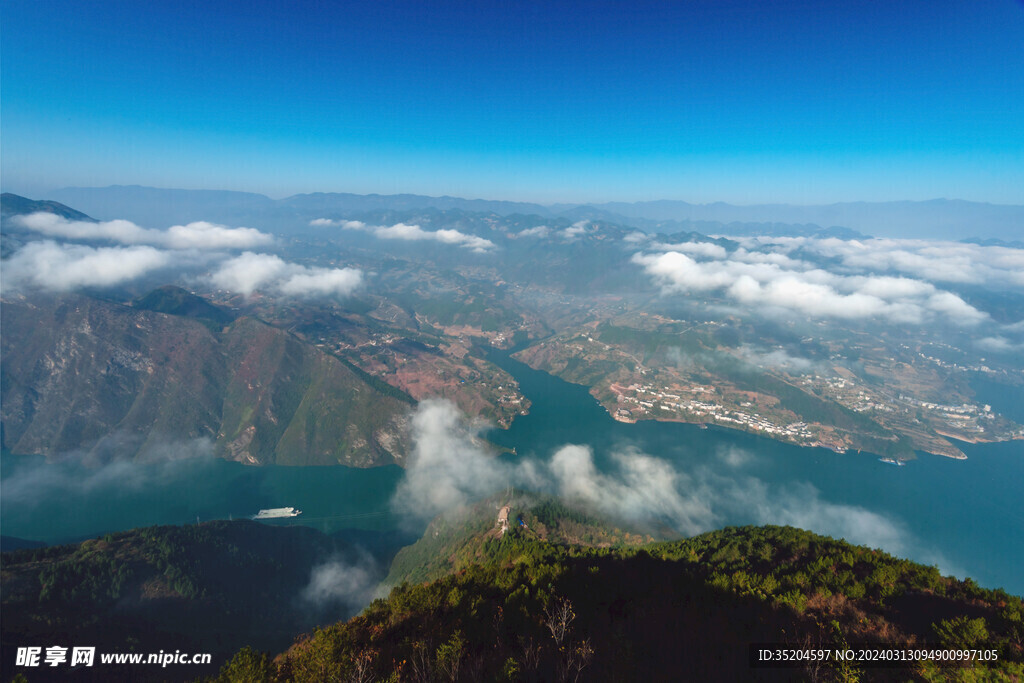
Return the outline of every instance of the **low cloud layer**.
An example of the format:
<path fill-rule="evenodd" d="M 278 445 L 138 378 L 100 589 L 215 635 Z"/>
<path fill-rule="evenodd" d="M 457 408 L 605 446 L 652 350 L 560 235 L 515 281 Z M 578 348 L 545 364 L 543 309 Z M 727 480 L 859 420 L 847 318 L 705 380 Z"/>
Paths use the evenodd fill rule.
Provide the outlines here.
<path fill-rule="evenodd" d="M 372 234 L 381 239 L 408 241 L 432 241 L 457 246 L 468 249 L 476 253 L 485 253 L 496 248 L 496 244 L 487 239 L 453 229 L 425 230 L 418 225 L 400 223 L 390 226 L 376 226 L 368 225 L 359 221 L 335 220 L 321 218 L 310 221 L 310 225 L 323 227 L 332 226 L 338 226 L 346 229 L 363 231 Z"/>
<path fill-rule="evenodd" d="M 583 221 L 578 221 L 571 226 L 562 230 L 558 233 L 565 241 L 570 242 L 574 241 L 578 238 L 586 233 L 589 222 L 585 220 Z"/>
<path fill-rule="evenodd" d="M 630 521 L 644 526 L 667 525 L 684 534 L 694 534 L 714 527 L 715 517 L 703 485 L 675 469 L 666 461 L 631 449 L 611 454 L 615 468 L 610 474 L 597 471 L 591 449 L 587 446 L 570 444 L 564 446 L 554 453 L 548 465 L 559 495 L 569 500 L 582 501 L 613 517 Z"/>
<path fill-rule="evenodd" d="M 69 244 L 61 244 L 47 240 L 27 244 L 4 262 L 2 277 L 4 291 L 31 289 L 60 292 L 84 288 L 99 288 L 117 286 L 175 264 L 176 259 L 171 253 L 148 246 L 118 247 L 97 247 Z"/>
<path fill-rule="evenodd" d="M 943 241 L 882 239 L 844 241 L 834 239 L 799 239 L 784 245 L 788 249 L 801 248 L 825 257 L 839 260 L 844 267 L 855 270 L 906 274 L 934 282 L 984 284 L 997 284 L 1024 288 L 1024 250 L 1006 247 Z"/>
<path fill-rule="evenodd" d="M 250 228 L 233 228 L 202 221 L 160 230 L 145 229 L 127 220 L 100 222 L 72 221 L 50 213 L 36 213 L 11 219 L 23 227 L 52 238 L 26 243 L 4 262 L 2 284 L 4 292 L 35 290 L 61 292 L 87 288 L 104 288 L 123 285 L 161 271 L 171 280 L 207 277 L 215 286 L 249 296 L 258 290 L 278 296 L 295 297 L 347 297 L 363 285 L 363 271 L 353 268 L 329 268 L 304 266 L 288 262 L 275 255 L 248 251 L 232 257 L 232 250 L 262 246 L 273 242 L 272 236 Z M 73 241 L 117 241 L 118 246 L 96 246 Z"/>
<path fill-rule="evenodd" d="M 349 296 L 363 284 L 363 273 L 360 269 L 309 267 L 287 262 L 275 255 L 246 252 L 220 264 L 219 268 L 211 275 L 211 281 L 217 287 L 251 296 L 257 289 L 291 297 Z"/>
<path fill-rule="evenodd" d="M 513 236 L 517 238 L 544 238 L 548 236 L 551 230 L 546 226 L 542 225 L 521 230 L 521 231 Z"/>
<path fill-rule="evenodd" d="M 148 444 L 139 452 L 142 436 L 117 432 L 107 436 L 94 448 L 88 451 L 76 451 L 65 453 L 56 458 L 61 464 L 57 466 L 39 459 L 30 464 L 19 464 L 13 473 L 5 475 L 0 486 L 4 505 L 30 510 L 40 502 L 71 495 L 101 493 L 108 491 L 143 491 L 175 477 L 181 463 L 200 461 L 210 462 L 213 458 L 213 442 L 206 437 L 183 441 L 170 439 L 165 442 Z"/>
<path fill-rule="evenodd" d="M 300 593 L 300 600 L 305 611 L 312 610 L 319 614 L 340 612 L 347 615 L 365 606 L 375 598 L 379 589 L 379 582 L 385 574 L 371 556 L 364 552 L 357 552 L 358 556 L 354 558 L 335 557 L 312 568 L 309 582 Z"/>
<path fill-rule="evenodd" d="M 617 468 L 614 474 L 599 473 L 595 466 L 591 450 L 585 446 L 569 444 L 557 450 L 548 462 L 523 460 L 513 465 L 495 458 L 486 451 L 479 436 L 486 424 L 468 420 L 454 404 L 446 400 L 433 399 L 421 402 L 412 418 L 414 449 L 408 460 L 405 475 L 396 492 L 392 505 L 397 511 L 418 521 L 423 521 L 481 498 L 510 485 L 545 491 L 580 500 L 616 517 L 642 523 L 670 524 L 688 533 L 710 528 L 713 516 L 705 501 L 684 498 L 679 490 L 693 486 L 693 482 L 664 461 L 633 450 L 626 450 L 613 456 Z"/>
<path fill-rule="evenodd" d="M 796 374 L 805 373 L 813 371 L 825 371 L 829 370 L 829 364 L 791 355 L 783 349 L 762 350 L 747 344 L 736 348 L 736 354 L 746 362 L 761 368 L 770 369 L 777 369 Z"/>
<path fill-rule="evenodd" d="M 128 220 L 119 220 L 100 222 L 73 221 L 49 212 L 39 212 L 12 219 L 15 223 L 45 236 L 70 240 L 105 240 L 127 245 L 148 245 L 173 249 L 243 249 L 270 245 L 273 241 L 272 236 L 255 229 L 243 227 L 234 228 L 202 221 L 172 226 L 164 230 L 145 229 Z"/>
<path fill-rule="evenodd" d="M 834 238 L 786 237 L 749 237 L 739 239 L 741 247 L 733 257 L 739 260 L 767 259 L 792 269 L 803 270 L 812 268 L 807 259 L 827 259 L 831 271 L 842 274 L 862 274 L 906 276 L 937 284 L 969 284 L 1024 289 L 1024 249 L 936 240 L 883 239 L 845 240 Z"/>
<path fill-rule="evenodd" d="M 708 242 L 691 242 L 670 244 L 657 242 L 653 242 L 650 246 L 654 251 L 675 251 L 684 253 L 699 257 L 703 257 L 713 259 L 725 259 L 728 254 L 727 250 L 720 245 Z"/>
<path fill-rule="evenodd" d="M 1000 354 L 1018 353 L 1024 351 L 1024 343 L 1015 342 L 1002 336 L 993 336 L 979 339 L 974 345 L 981 351 L 986 352 Z"/>
<path fill-rule="evenodd" d="M 420 402 L 412 419 L 412 433 L 415 445 L 408 459 L 405 475 L 397 490 L 392 503 L 396 510 L 416 520 L 428 520 L 445 511 L 456 508 L 502 487 L 510 473 L 486 453 L 478 436 L 486 424 L 468 421 L 454 404 L 447 400 L 431 399 Z"/>
<path fill-rule="evenodd" d="M 692 535 L 730 524 L 788 524 L 942 566 L 945 571 L 955 571 L 941 555 L 922 545 L 900 521 L 856 505 L 827 502 L 812 484 L 801 481 L 778 486 L 744 474 L 745 469 L 757 461 L 755 454 L 737 447 L 721 448 L 706 464 L 691 471 L 683 471 L 672 462 L 625 446 L 610 453 L 608 464 L 600 468 L 589 445 L 565 444 L 545 459 L 522 459 L 514 463 L 489 456 L 477 438 L 483 425 L 468 421 L 453 403 L 439 399 L 421 402 L 413 418 L 415 449 L 393 500 L 393 508 L 419 523 L 494 493 L 509 485 L 555 494 L 582 503 L 610 517 L 650 529 L 672 528 L 678 534 Z"/>
<path fill-rule="evenodd" d="M 842 274 L 797 261 L 784 254 L 756 254 L 742 249 L 728 256 L 703 246 L 688 254 L 674 249 L 660 253 L 641 252 L 634 255 L 632 261 L 643 268 L 667 294 L 707 293 L 722 296 L 742 306 L 766 312 L 774 310 L 793 312 L 818 318 L 871 319 L 910 324 L 922 324 L 935 319 L 944 319 L 963 326 L 972 326 L 988 320 L 987 314 L 975 308 L 953 293 L 941 290 L 929 282 L 893 275 Z"/>

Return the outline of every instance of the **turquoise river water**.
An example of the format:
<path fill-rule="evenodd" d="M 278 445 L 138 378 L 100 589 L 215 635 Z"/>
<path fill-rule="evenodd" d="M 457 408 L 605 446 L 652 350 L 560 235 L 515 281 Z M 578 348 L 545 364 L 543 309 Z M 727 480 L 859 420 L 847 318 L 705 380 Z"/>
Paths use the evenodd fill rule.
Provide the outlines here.
<path fill-rule="evenodd" d="M 529 415 L 517 418 L 509 431 L 491 430 L 487 438 L 516 452 L 505 461 L 532 458 L 543 461 L 564 444 L 590 445 L 599 472 L 617 477 L 615 452 L 639 451 L 668 461 L 680 475 L 680 496 L 699 498 L 708 512 L 706 528 L 753 523 L 789 523 L 874 546 L 939 567 L 945 572 L 972 576 L 982 585 L 1024 594 L 1024 441 L 961 446 L 969 457 L 965 462 L 923 454 L 903 467 L 883 464 L 874 455 L 801 448 L 740 432 L 673 423 L 622 424 L 612 419 L 583 388 L 534 370 L 498 351 L 490 358 L 516 377 L 524 394 L 533 402 Z M 43 464 L 41 457 L 4 455 L 0 464 L 0 522 L 3 535 L 56 543 L 134 527 L 252 516 L 259 508 L 292 505 L 304 510 L 302 516 L 284 523 L 299 523 L 331 533 L 349 529 L 392 533 L 402 522 L 388 504 L 404 473 L 398 466 L 363 469 L 336 467 L 251 467 L 212 458 L 197 458 L 157 464 L 114 464 L 97 469 L 70 462 Z M 984 401 L 1007 413 L 1019 413 L 1018 396 L 995 385 L 984 386 Z"/>

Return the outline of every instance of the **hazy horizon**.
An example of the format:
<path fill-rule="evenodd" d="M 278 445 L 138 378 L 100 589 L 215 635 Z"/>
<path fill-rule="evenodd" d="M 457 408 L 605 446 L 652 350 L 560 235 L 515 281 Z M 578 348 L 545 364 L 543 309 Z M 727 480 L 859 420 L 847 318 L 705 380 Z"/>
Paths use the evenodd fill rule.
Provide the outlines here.
<path fill-rule="evenodd" d="M 885 200 L 854 199 L 809 203 L 775 201 L 753 202 L 736 202 L 714 199 L 699 202 L 683 197 L 659 197 L 648 199 L 629 200 L 612 197 L 592 201 L 554 200 L 536 201 L 508 196 L 458 195 L 449 193 L 431 194 L 407 191 L 389 192 L 357 192 L 346 189 L 300 191 L 287 194 L 261 192 L 257 190 L 220 187 L 195 187 L 157 186 L 113 183 L 108 185 L 72 185 L 49 188 L 27 193 L 4 185 L 0 187 L 0 192 L 14 194 L 35 200 L 46 200 L 51 198 L 46 195 L 74 190 L 104 190 L 116 188 L 134 188 L 163 191 L 206 192 L 232 192 L 262 196 L 273 201 L 279 201 L 299 196 L 325 194 L 386 197 L 408 195 L 439 199 L 448 198 L 470 201 L 503 202 L 541 205 L 545 207 L 580 206 L 592 205 L 598 207 L 604 204 L 637 204 L 661 202 L 687 203 L 696 206 L 711 206 L 717 204 L 725 204 L 738 207 L 779 206 L 799 208 L 821 207 L 839 204 L 860 204 L 958 202 L 1013 207 L 1024 206 L 1024 198 L 1016 202 L 979 201 L 952 196 L 938 196 L 921 199 L 904 198 Z"/>

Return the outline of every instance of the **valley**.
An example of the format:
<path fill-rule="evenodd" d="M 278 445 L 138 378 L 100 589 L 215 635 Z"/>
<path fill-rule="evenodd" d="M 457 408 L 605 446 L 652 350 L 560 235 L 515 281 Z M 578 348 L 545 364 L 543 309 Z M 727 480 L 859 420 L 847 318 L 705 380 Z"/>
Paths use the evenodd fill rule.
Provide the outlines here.
<path fill-rule="evenodd" d="M 62 290 L 5 285 L 2 300 L 3 519 L 6 544 L 85 542 L 4 556 L 6 608 L 27 616 L 26 602 L 41 600 L 49 617 L 4 632 L 7 650 L 31 632 L 45 638 L 71 614 L 67 597 L 89 591 L 98 613 L 94 626 L 117 642 L 108 600 L 139 602 L 129 627 L 156 645 L 231 596 L 209 581 L 223 560 L 205 548 L 259 508 L 292 505 L 304 513 L 273 532 L 306 534 L 316 553 L 296 549 L 283 593 L 265 597 L 268 613 L 292 615 L 272 629 L 263 613 L 207 623 L 237 636 L 216 641 L 222 679 L 307 680 L 325 648 L 334 675 L 395 674 L 389 658 L 405 658 L 431 677 L 456 664 L 492 673 L 513 665 L 528 678 L 639 667 L 637 659 L 601 659 L 622 612 L 587 602 L 592 591 L 643 601 L 630 587 L 634 570 L 663 577 L 659 592 L 675 612 L 728 614 L 767 638 L 782 628 L 809 642 L 885 636 L 903 644 L 952 641 L 977 618 L 1008 648 L 1007 672 L 1016 665 L 1014 620 L 998 607 L 1016 603 L 996 586 L 1019 592 L 1016 557 L 1005 544 L 1022 532 L 1014 507 L 1023 431 L 1007 398 L 1024 382 L 1018 357 L 991 341 L 1024 306 L 1016 293 L 991 302 L 971 293 L 989 322 L 931 325 L 882 318 L 826 319 L 738 307 L 726 291 L 675 292 L 642 264 L 644 251 L 709 255 L 699 268 L 741 259 L 782 259 L 775 247 L 691 233 L 640 237 L 626 225 L 437 209 L 402 209 L 298 219 L 274 236 L 274 253 L 191 255 L 177 279 L 158 272 L 111 287 Z M 557 594 L 535 594 L 515 629 L 527 642 L 507 647 L 511 633 L 474 628 L 461 605 L 518 604 L 538 576 L 551 577 Z M 366 589 L 340 591 L 330 614 L 295 614 L 294 602 L 337 557 L 367 581 Z M 570 662 L 543 645 L 544 623 L 528 618 L 556 608 L 561 599 L 612 631 L 581 630 Z M 781 524 L 842 538 L 830 573 L 805 574 L 822 559 L 811 553 L 802 569 L 737 569 L 734 553 L 799 556 L 798 547 L 836 543 Z M 3 244 L 8 261 L 50 244 L 8 209 Z M 394 613 L 414 640 L 399 645 L 383 621 L 372 628 L 384 639 L 366 641 L 362 625 Z M 88 232 L 103 224 L 64 206 L 41 207 Z M 396 588 L 352 620 L 300 635 L 304 629 L 360 613 L 377 584 Z M 408 604 L 433 604 L 435 590 L 444 592 L 444 627 Z M 189 538 L 153 554 L 134 545 L 175 534 Z M 503 525 L 495 526 L 495 490 L 514 496 Z M 57 590 L 86 562 L 97 581 Z M 652 675 L 684 664 L 648 652 Z M 710 660 L 696 654 L 687 667 L 737 656 L 724 645 Z M 689 637 L 709 624 L 695 619 L 672 638 Z M 914 600 L 928 602 L 929 621 L 914 621 Z M 280 569 L 277 559 L 252 555 L 252 563 Z M 502 660 L 468 656 L 492 646 Z M 693 599 L 672 597 L 682 581 Z M 185 523 L 152 532 L 132 528 Z"/>
<path fill-rule="evenodd" d="M 0 683 L 618 683 L 624 681 L 1018 683 L 1024 679 L 1024 139 L 1024 4 L 1012 2 L 440 2 L 225 2 L 6 0 L 0 13 Z"/>

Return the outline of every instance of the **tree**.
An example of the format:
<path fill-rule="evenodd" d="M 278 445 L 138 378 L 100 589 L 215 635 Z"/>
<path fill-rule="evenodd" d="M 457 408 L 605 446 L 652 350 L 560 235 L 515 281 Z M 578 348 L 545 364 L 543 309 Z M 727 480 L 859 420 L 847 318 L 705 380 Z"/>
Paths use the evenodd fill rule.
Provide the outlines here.
<path fill-rule="evenodd" d="M 354 658 L 353 665 L 348 680 L 352 683 L 369 683 L 374 680 L 372 663 L 376 657 L 376 652 L 369 648 L 361 650 Z"/>
<path fill-rule="evenodd" d="M 465 650 L 466 643 L 462 636 L 461 632 L 457 630 L 453 634 L 449 640 L 439 646 L 436 651 L 437 665 L 438 669 L 446 675 L 450 681 L 457 681 Z"/>
<path fill-rule="evenodd" d="M 933 624 L 933 629 L 943 645 L 954 647 L 971 647 L 985 643 L 990 638 L 984 618 L 969 619 L 966 615 L 947 620 L 943 620 L 937 624 Z"/>
<path fill-rule="evenodd" d="M 836 666 L 835 671 L 836 679 L 842 683 L 859 683 L 862 671 L 851 662 L 844 659 L 836 662 Z M 838 621 L 832 619 L 831 624 L 834 638 L 839 649 L 846 651 L 849 647 L 846 638 Z"/>
<path fill-rule="evenodd" d="M 249 647 L 245 647 L 232 657 L 232 659 L 225 663 L 214 681 L 218 683 L 262 683 L 269 680 L 273 680 L 275 671 L 272 663 L 266 653 L 258 652 Z"/>
<path fill-rule="evenodd" d="M 570 627 L 576 616 L 573 610 L 572 603 L 567 598 L 555 597 L 544 607 L 545 618 L 544 623 L 550 632 L 557 646 L 560 650 Z"/>
<path fill-rule="evenodd" d="M 569 649 L 567 656 L 567 660 L 564 669 L 563 679 L 567 681 L 570 677 L 574 682 L 579 681 L 583 669 L 587 667 L 593 657 L 594 651 L 589 638 L 579 642 L 575 643 Z"/>

